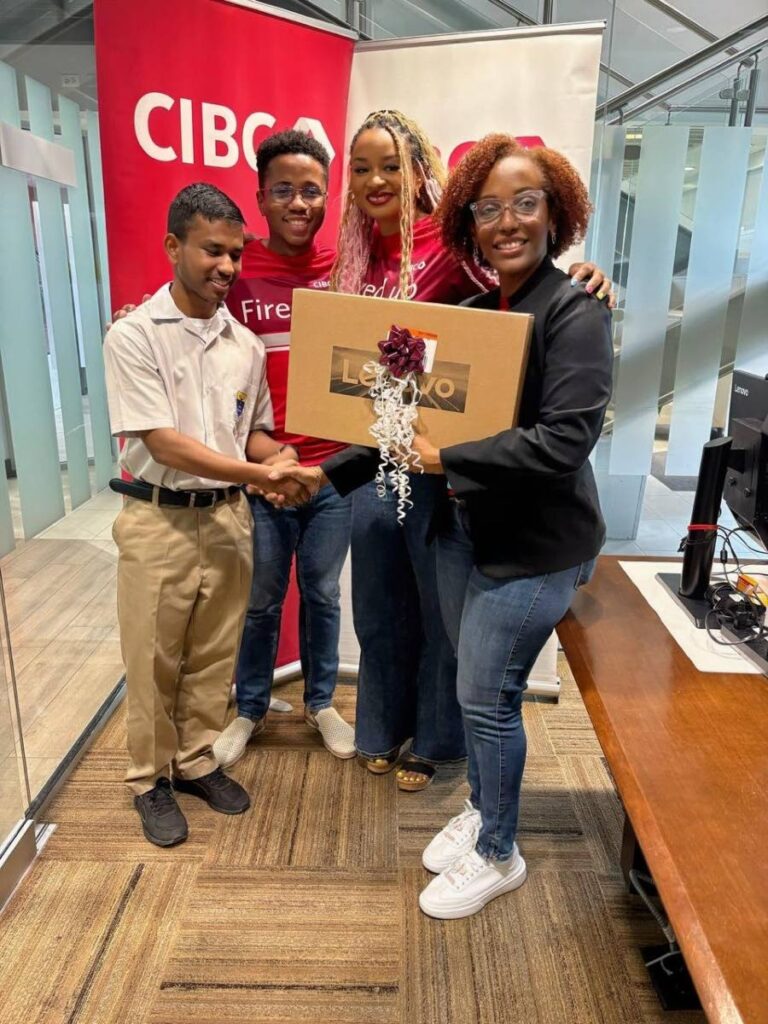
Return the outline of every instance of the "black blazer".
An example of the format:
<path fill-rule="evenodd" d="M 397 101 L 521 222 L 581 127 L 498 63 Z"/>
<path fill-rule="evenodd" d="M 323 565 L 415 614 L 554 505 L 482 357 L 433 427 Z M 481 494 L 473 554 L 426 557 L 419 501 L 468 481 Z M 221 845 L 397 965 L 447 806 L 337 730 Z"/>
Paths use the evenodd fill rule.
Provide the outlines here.
<path fill-rule="evenodd" d="M 588 455 L 598 440 L 612 388 L 611 316 L 606 306 L 584 292 L 583 286 L 571 287 L 570 278 L 546 259 L 510 301 L 510 311 L 533 314 L 534 325 L 517 426 L 487 439 L 441 448 L 441 458 L 451 488 L 464 505 L 464 521 L 473 542 L 475 563 L 486 575 L 502 578 L 534 575 L 570 568 L 597 555 L 606 535 Z M 379 455 L 375 449 L 354 446 L 331 457 L 322 466 L 334 487 L 343 495 L 374 478 Z M 485 309 L 499 309 L 499 288 L 467 300 L 461 305 Z"/>
<path fill-rule="evenodd" d="M 441 459 L 454 494 L 466 503 L 465 521 L 473 543 L 476 564 L 481 571 L 492 577 L 526 576 L 567 569 L 597 555 L 606 536 L 589 455 L 598 440 L 612 388 L 612 346 L 609 310 L 578 286 L 572 288 L 569 277 L 547 259 L 511 299 L 509 311 L 534 314 L 534 327 L 518 418 L 518 426 L 482 440 L 442 448 Z M 499 309 L 499 289 L 463 302 L 472 308 Z"/>

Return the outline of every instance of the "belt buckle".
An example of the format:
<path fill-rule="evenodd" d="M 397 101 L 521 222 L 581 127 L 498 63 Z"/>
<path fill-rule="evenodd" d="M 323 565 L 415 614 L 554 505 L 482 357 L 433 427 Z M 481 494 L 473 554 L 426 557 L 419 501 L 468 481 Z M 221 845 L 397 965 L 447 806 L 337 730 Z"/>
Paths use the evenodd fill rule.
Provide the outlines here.
<path fill-rule="evenodd" d="M 202 490 L 193 491 L 190 496 L 190 507 L 207 508 L 212 508 L 216 503 L 216 489 L 207 489 L 200 491 Z M 210 499 L 203 504 L 198 504 L 198 499 L 202 496 L 206 496 Z"/>

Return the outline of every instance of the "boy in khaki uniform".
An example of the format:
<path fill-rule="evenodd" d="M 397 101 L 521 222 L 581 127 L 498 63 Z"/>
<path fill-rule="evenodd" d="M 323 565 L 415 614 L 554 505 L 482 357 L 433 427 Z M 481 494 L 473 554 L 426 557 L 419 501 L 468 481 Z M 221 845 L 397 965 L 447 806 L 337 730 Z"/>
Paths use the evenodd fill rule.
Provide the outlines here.
<path fill-rule="evenodd" d="M 267 433 L 273 425 L 263 342 L 233 318 L 222 303 L 240 271 L 244 218 L 235 204 L 215 187 L 200 183 L 181 190 L 170 206 L 165 248 L 174 272 L 173 281 L 112 327 L 103 346 L 112 432 L 125 440 L 119 462 L 134 480 L 112 482 L 127 497 L 113 529 L 118 549 L 118 613 L 127 684 L 129 769 L 126 777 L 148 841 L 167 847 L 187 839 L 187 825 L 173 791 L 194 794 L 222 813 L 239 814 L 251 805 L 246 790 L 220 770 L 210 746 L 222 728 L 251 583 L 253 519 L 239 485 L 266 486 L 270 465 L 258 464 L 297 454 L 283 449 Z M 307 498 L 302 487 L 280 486 L 283 501 L 290 505 Z"/>

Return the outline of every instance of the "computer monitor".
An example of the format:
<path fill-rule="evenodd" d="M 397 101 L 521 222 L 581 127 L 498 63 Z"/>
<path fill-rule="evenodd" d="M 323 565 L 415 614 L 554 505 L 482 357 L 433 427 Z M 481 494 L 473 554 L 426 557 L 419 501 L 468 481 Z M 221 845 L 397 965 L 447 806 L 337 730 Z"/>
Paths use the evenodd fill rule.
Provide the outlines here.
<path fill-rule="evenodd" d="M 728 429 L 732 441 L 723 495 L 728 506 L 741 526 L 752 531 L 764 547 L 768 548 L 768 377 L 761 377 L 741 371 L 734 371 Z"/>
<path fill-rule="evenodd" d="M 684 556 L 680 573 L 658 573 L 657 578 L 699 628 L 719 629 L 724 642 L 732 645 L 768 676 L 768 633 L 765 628 L 766 612 L 726 582 L 712 585 L 710 579 L 718 533 L 718 518 L 723 497 L 741 527 L 751 532 L 752 538 L 768 549 L 768 379 L 735 370 L 733 377 L 728 436 L 713 440 L 704 445 L 690 525 L 682 545 Z"/>
<path fill-rule="evenodd" d="M 751 532 L 764 548 L 768 548 L 768 377 L 761 377 L 741 371 L 734 371 L 733 378 L 728 431 L 732 441 L 723 493 L 724 498 L 740 526 Z M 766 611 L 759 624 L 746 624 L 728 616 L 721 619 L 720 627 L 723 640 L 736 645 L 736 649 L 755 664 L 768 677 L 768 631 L 766 627 Z"/>

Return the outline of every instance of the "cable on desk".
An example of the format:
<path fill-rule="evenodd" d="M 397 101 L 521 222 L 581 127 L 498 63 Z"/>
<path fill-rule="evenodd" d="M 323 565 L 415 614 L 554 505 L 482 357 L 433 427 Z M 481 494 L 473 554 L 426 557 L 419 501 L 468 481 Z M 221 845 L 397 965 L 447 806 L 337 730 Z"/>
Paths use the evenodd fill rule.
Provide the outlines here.
<path fill-rule="evenodd" d="M 729 550 L 737 576 L 745 571 L 733 543 L 733 535 L 749 535 L 750 531 L 743 527 L 728 529 L 717 524 L 693 524 L 688 528 L 708 535 L 715 532 L 722 545 L 719 556 L 722 578 L 718 583 L 715 579 L 707 594 L 713 608 L 705 616 L 704 627 L 710 640 L 718 646 L 739 647 L 768 637 L 765 610 L 758 607 L 741 593 L 732 579 L 734 571 L 728 564 Z M 724 625 L 743 630 L 750 629 L 750 634 L 735 641 L 722 640 L 714 634 Z M 711 535 L 692 539 L 688 533 L 680 541 L 679 551 L 684 552 L 686 548 L 712 544 Z M 744 545 L 749 551 L 759 555 L 764 553 L 741 538 Z M 733 600 L 738 594 L 738 601 Z"/>

